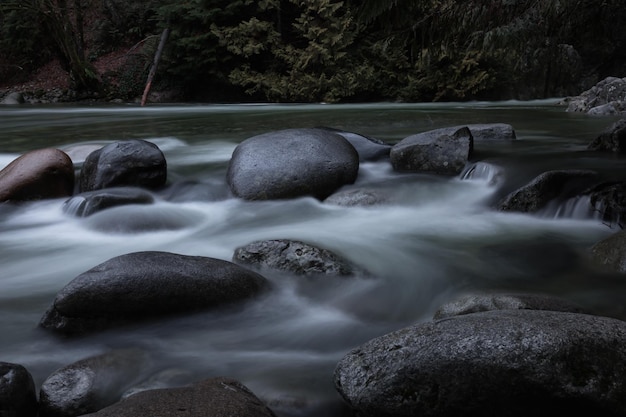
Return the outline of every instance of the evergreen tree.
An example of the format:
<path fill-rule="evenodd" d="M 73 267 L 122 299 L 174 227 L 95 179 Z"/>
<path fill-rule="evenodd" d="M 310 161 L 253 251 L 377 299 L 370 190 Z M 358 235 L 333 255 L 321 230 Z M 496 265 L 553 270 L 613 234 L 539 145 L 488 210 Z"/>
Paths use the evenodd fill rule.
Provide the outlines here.
<path fill-rule="evenodd" d="M 249 94 L 262 93 L 269 101 L 335 102 L 359 94 L 372 76 L 371 69 L 355 53 L 355 40 L 359 30 L 350 9 L 345 6 L 343 1 L 323 0 L 300 1 L 294 0 L 280 2 L 271 0 L 258 3 L 258 10 L 254 17 L 230 27 L 212 26 L 213 32 L 228 51 L 244 60 L 241 65 L 230 72 L 230 79 L 233 83 L 246 87 Z M 293 22 L 280 21 L 280 26 L 274 17 L 279 15 L 287 3 L 296 12 Z"/>

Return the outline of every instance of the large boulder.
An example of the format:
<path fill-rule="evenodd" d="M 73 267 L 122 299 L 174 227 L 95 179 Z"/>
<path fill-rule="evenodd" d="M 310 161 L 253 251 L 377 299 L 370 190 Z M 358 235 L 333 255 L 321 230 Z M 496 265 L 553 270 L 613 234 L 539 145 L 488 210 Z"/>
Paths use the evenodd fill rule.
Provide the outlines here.
<path fill-rule="evenodd" d="M 319 248 L 302 242 L 283 239 L 258 241 L 236 249 L 233 258 L 234 262 L 255 267 L 261 269 L 266 268 L 283 271 L 298 275 L 314 275 L 319 274 L 344 276 L 352 274 L 354 270 L 350 263 L 327 249 Z"/>
<path fill-rule="evenodd" d="M 268 286 L 267 280 L 261 275 L 229 262 L 212 258 L 153 251 L 131 253 L 113 258 L 81 274 L 65 286 L 56 296 L 52 304 L 41 319 L 40 326 L 64 334 L 78 334 L 167 315 L 204 310 L 242 301 L 257 295 Z"/>
<path fill-rule="evenodd" d="M 588 90 L 575 97 L 570 97 L 565 101 L 568 105 L 567 112 L 583 112 L 598 115 L 609 115 L 626 112 L 626 78 L 611 77 L 607 77 Z"/>
<path fill-rule="evenodd" d="M 625 416 L 626 410 L 626 322 L 604 317 L 573 313 L 529 310 L 499 310 L 456 316 L 412 326 L 372 340 L 348 353 L 339 363 L 335 371 L 335 383 L 338 391 L 359 416 L 393 417 L 414 416 L 430 417 L 495 416 L 524 417 L 531 416 L 584 415 Z"/>
<path fill-rule="evenodd" d="M 127 398 L 120 402 L 97 412 L 82 417 L 166 417 L 182 415 L 189 417 L 275 417 L 274 413 L 261 402 L 247 387 L 235 380 L 221 377 L 206 380 L 187 387 L 160 389 L 140 392 Z"/>
<path fill-rule="evenodd" d="M 233 194 L 247 200 L 262 200 L 291 198 L 303 196 L 312 196 L 320 199 L 324 199 L 345 184 L 352 184 L 357 178 L 359 166 L 359 156 L 354 147 L 341 135 L 325 129 L 288 129 L 254 136 L 240 143 L 234 151 L 228 167 L 227 180 Z"/>
<path fill-rule="evenodd" d="M 598 136 L 588 145 L 588 149 L 598 151 L 607 151 L 620 154 L 626 153 L 626 117 L 616 122 Z"/>
<path fill-rule="evenodd" d="M 20 92 L 10 92 L 0 100 L 0 104 L 3 105 L 15 105 L 24 104 L 25 100 L 23 94 Z"/>
<path fill-rule="evenodd" d="M 165 185 L 167 177 L 167 164 L 164 155 L 157 145 L 143 140 L 130 140 L 112 143 L 92 152 L 85 161 L 80 173 L 80 190 L 83 192 L 118 186 L 133 186 L 151 189 L 158 189 Z"/>
<path fill-rule="evenodd" d="M 120 400 L 124 391 L 136 383 L 141 377 L 152 365 L 150 359 L 146 353 L 136 349 L 121 349 L 84 359 L 59 369 L 52 373 L 43 383 L 40 390 L 40 406 L 39 413 L 40 417 L 65 417 L 78 416 L 97 411 Z"/>
<path fill-rule="evenodd" d="M 21 365 L 4 362 L 0 362 L 0 416 L 5 417 L 33 417 L 37 416 L 38 405 L 34 382 L 30 373 Z"/>
<path fill-rule="evenodd" d="M 151 193 L 143 189 L 131 187 L 116 187 L 105 189 L 82 193 L 74 196 L 65 202 L 63 206 L 63 212 L 80 217 L 87 217 L 95 213 L 106 209 L 123 205 L 136 204 L 151 204 L 155 201 Z"/>
<path fill-rule="evenodd" d="M 599 174 L 594 171 L 584 170 L 556 170 L 542 173 L 527 184 L 509 194 L 499 203 L 498 208 L 504 211 L 531 212 L 536 212 L 545 207 L 551 202 L 562 202 L 568 199 L 581 194 L 587 189 L 599 182 Z"/>
<path fill-rule="evenodd" d="M 391 162 L 394 170 L 402 172 L 420 172 L 449 175 L 457 175 L 462 172 L 473 151 L 473 137 L 468 127 L 463 127 L 452 133 L 446 129 L 439 129 L 410 136 L 404 139 L 392 147 L 390 154 Z"/>
<path fill-rule="evenodd" d="M 7 201 L 22 201 L 66 197 L 73 194 L 75 180 L 73 163 L 67 154 L 60 150 L 51 148 L 45 148 L 28 152 L 20 156 L 0 171 L 0 202 Z"/>
<path fill-rule="evenodd" d="M 466 294 L 438 308 L 434 315 L 434 319 L 438 319 L 486 311 L 499 310 L 545 310 L 578 313 L 586 313 L 581 307 L 573 303 L 558 297 L 543 294 L 523 293 L 479 293 L 475 294 Z"/>

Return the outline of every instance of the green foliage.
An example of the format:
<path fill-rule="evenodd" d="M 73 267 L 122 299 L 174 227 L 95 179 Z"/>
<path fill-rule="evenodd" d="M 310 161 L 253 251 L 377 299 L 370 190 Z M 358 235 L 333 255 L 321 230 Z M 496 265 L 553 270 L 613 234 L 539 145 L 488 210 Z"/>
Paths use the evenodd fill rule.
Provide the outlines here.
<path fill-rule="evenodd" d="M 31 71 L 53 50 L 65 61 L 78 87 L 91 88 L 95 84 L 93 70 L 84 59 L 79 34 L 81 27 L 76 5 L 82 5 L 101 18 L 89 29 L 92 58 L 121 46 L 140 45 L 120 73 L 116 86 L 123 97 L 133 97 L 140 92 L 159 33 L 166 27 L 172 29 L 157 79 L 183 92 L 188 99 L 213 100 L 241 100 L 245 91 L 250 99 L 292 102 L 335 102 L 351 100 L 392 100 L 415 101 L 517 98 L 522 99 L 574 94 L 607 75 L 623 76 L 626 65 L 626 32 L 621 29 L 626 16 L 623 0 L 431 0 L 185 0 L 150 0 L 142 1 L 104 0 L 0 0 L 0 77 Z"/>
<path fill-rule="evenodd" d="M 300 1 L 290 0 L 286 2 L 268 2 L 258 11 L 272 20 L 261 20 L 256 16 L 230 27 L 212 26 L 212 31 L 229 52 L 247 61 L 230 72 L 230 79 L 234 84 L 243 86 L 249 94 L 261 94 L 269 101 L 336 102 L 358 94 L 367 80 L 373 76 L 372 69 L 354 53 L 356 49 L 355 40 L 360 28 L 356 25 L 349 8 L 345 7 L 343 1 L 323 0 Z M 279 6 L 284 6 L 288 2 L 295 17 L 289 28 L 279 27 L 272 17 L 280 14 Z"/>

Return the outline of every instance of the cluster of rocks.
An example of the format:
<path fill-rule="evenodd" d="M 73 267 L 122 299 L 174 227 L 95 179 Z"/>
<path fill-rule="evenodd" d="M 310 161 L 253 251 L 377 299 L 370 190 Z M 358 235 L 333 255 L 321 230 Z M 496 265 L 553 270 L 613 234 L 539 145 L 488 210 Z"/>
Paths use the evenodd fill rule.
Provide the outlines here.
<path fill-rule="evenodd" d="M 568 106 L 566 111 L 575 112 L 582 112 L 600 116 L 626 114 L 626 78 L 608 77 L 578 96 L 573 97 L 569 97 L 563 102 Z"/>
<path fill-rule="evenodd" d="M 347 354 L 337 366 L 334 378 L 338 392 L 358 416 L 437 416 L 482 415 L 489 409 L 493 415 L 552 415 L 565 411 L 626 416 L 626 322 L 589 314 L 562 300 L 540 295 L 518 294 L 478 294 L 441 307 L 432 322 L 423 323 L 377 338 Z M 270 270 L 293 275 L 342 277 L 368 274 L 328 249 L 279 238 L 237 247 L 231 261 L 163 252 L 137 252 L 115 257 L 77 276 L 60 290 L 39 322 L 42 328 L 66 338 L 119 326 L 136 325 L 159 318 L 242 305 L 273 289 L 263 272 Z M 384 204 L 388 196 L 366 190 L 342 189 L 356 182 L 361 161 L 388 163 L 397 171 L 457 176 L 465 170 L 477 145 L 486 140 L 515 140 L 515 132 L 509 124 L 454 126 L 410 136 L 393 146 L 359 134 L 326 128 L 292 129 L 258 135 L 241 142 L 232 154 L 225 181 L 232 196 L 249 200 L 283 199 L 310 196 L 333 204 L 352 205 Z M 38 398 L 30 373 L 18 364 L 0 363 L 0 411 L 7 416 L 164 416 L 184 412 L 188 415 L 241 416 L 273 416 L 273 412 L 241 383 L 227 378 L 210 379 L 176 388 L 170 373 L 157 368 L 145 352 L 126 348 L 87 358 L 55 371 L 41 386 Z M 0 171 L 0 202 L 13 204 L 44 198 L 65 198 L 67 214 L 86 217 L 124 204 L 152 204 L 159 194 L 172 196 L 167 191 L 167 162 L 159 147 L 147 141 L 135 140 L 113 143 L 89 152 L 77 173 L 71 154 L 52 148 L 25 153 Z M 590 206 L 621 226 L 624 184 L 603 182 L 595 172 L 571 170 L 547 172 L 505 197 L 496 208 L 509 211 L 536 212 L 552 202 L 588 196 Z M 622 255 L 612 243 L 602 243 L 592 251 L 603 263 L 623 269 L 624 261 L 609 258 Z"/>

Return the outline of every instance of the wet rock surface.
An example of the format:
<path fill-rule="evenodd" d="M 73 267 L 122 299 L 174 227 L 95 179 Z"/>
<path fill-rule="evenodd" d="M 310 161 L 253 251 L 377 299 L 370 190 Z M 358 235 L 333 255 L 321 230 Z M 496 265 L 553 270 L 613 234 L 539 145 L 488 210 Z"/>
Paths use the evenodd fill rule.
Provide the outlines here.
<path fill-rule="evenodd" d="M 122 349 L 83 359 L 55 371 L 43 382 L 40 392 L 40 417 L 55 417 L 78 416 L 97 411 L 120 400 L 121 396 L 128 387 L 137 382 L 151 365 L 148 355 L 144 352 L 133 349 Z"/>
<path fill-rule="evenodd" d="M 338 134 L 324 129 L 289 129 L 259 135 L 245 140 L 236 147 L 228 166 L 227 181 L 234 195 L 247 200 L 265 200 L 291 198 L 303 196 L 312 196 L 322 200 L 344 185 L 353 183 L 357 178 L 359 166 L 359 156 L 354 147 L 344 138 Z"/>
<path fill-rule="evenodd" d="M 76 277 L 59 292 L 50 307 L 41 320 L 42 327 L 64 334 L 77 334 L 94 331 L 116 325 L 126 324 L 162 316 L 199 311 L 244 301 L 258 294 L 267 288 L 268 284 L 263 276 L 229 262 L 212 258 L 182 255 L 165 252 L 136 252 L 113 258 Z"/>
<path fill-rule="evenodd" d="M 0 416 L 5 417 L 37 417 L 38 405 L 36 391 L 32 376 L 22 365 L 4 362 L 0 362 Z"/>
<path fill-rule="evenodd" d="M 74 188 L 74 166 L 69 156 L 59 149 L 47 148 L 27 152 L 16 159 L 0 171 L 0 202 L 7 201 L 15 202 L 44 199 L 66 197 L 72 195 Z"/>
<path fill-rule="evenodd" d="M 596 172 L 587 170 L 556 170 L 542 173 L 524 186 L 514 191 L 508 195 L 498 204 L 498 208 L 503 211 L 536 212 L 544 207 L 549 203 L 555 201 L 564 201 L 577 195 L 583 194 L 584 191 L 596 184 L 600 181 L 600 177 Z"/>
<path fill-rule="evenodd" d="M 244 385 L 233 379 L 220 377 L 201 381 L 191 386 L 185 387 L 144 391 L 131 396 L 116 404 L 84 417 L 138 417 L 142 416 L 159 417 L 167 417 L 181 415 L 192 417 L 275 417 L 274 413 L 268 408 Z"/>
<path fill-rule="evenodd" d="M 112 143 L 89 154 L 82 167 L 79 180 L 80 190 L 83 192 L 119 186 L 134 186 L 149 189 L 159 189 L 165 185 L 167 177 L 167 165 L 164 155 L 157 145 L 144 140 L 130 140 Z"/>
<path fill-rule="evenodd" d="M 551 416 L 556 414 L 600 414 L 610 416 L 620 416 L 626 414 L 626 384 L 622 376 L 626 370 L 626 322 L 603 317 L 572 313 L 529 310 L 499 310 L 462 315 L 419 324 L 374 339 L 348 353 L 339 363 L 335 371 L 335 383 L 338 391 L 359 416 L 433 416 L 441 417 L 465 415 Z"/>
<path fill-rule="evenodd" d="M 345 276 L 353 274 L 356 269 L 347 261 L 327 249 L 319 248 L 302 242 L 283 239 L 278 239 L 254 242 L 248 245 L 236 249 L 232 260 L 237 263 L 256 267 L 261 269 L 266 268 L 292 273 L 298 275 L 316 275 L 320 274 L 327 275 Z"/>
<path fill-rule="evenodd" d="M 440 129 L 409 136 L 393 146 L 390 155 L 392 165 L 395 170 L 401 172 L 421 172 L 448 175 L 457 175 L 462 172 L 473 151 L 473 137 L 467 126 L 450 133 L 449 129 Z"/>

